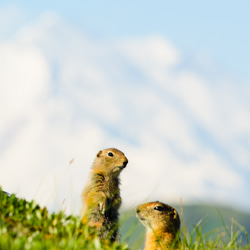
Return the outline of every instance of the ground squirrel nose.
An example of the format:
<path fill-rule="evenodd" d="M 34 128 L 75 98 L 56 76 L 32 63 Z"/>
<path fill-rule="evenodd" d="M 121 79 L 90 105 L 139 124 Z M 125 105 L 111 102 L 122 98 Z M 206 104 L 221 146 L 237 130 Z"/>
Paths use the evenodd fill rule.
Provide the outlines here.
<path fill-rule="evenodd" d="M 138 207 L 136 210 L 136 213 L 139 213 L 140 211 L 140 209 Z"/>
<path fill-rule="evenodd" d="M 123 167 L 125 168 L 128 162 L 128 160 L 127 160 L 123 162 Z"/>

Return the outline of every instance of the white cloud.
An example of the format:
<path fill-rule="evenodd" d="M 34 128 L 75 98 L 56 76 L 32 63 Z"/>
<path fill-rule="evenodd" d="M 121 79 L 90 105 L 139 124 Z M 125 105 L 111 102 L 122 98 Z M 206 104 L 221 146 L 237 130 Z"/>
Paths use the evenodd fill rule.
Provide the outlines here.
<path fill-rule="evenodd" d="M 143 200 L 160 197 L 166 200 L 178 202 L 181 196 L 184 201 L 201 200 L 219 201 L 223 196 L 225 202 L 238 198 L 231 193 L 244 193 L 247 185 L 245 177 L 237 173 L 237 166 L 231 164 L 227 156 L 215 148 L 222 147 L 224 138 L 233 145 L 237 136 L 249 134 L 249 115 L 242 105 L 237 104 L 237 96 L 230 95 L 234 102 L 227 101 L 223 102 L 223 88 L 214 93 L 215 88 L 196 72 L 176 67 L 181 61 L 181 53 L 163 37 L 158 36 L 108 43 L 90 38 L 78 30 L 72 28 L 53 13 L 47 13 L 29 26 L 24 27 L 8 42 L 0 44 L 0 65 L 4 72 L 0 77 L 0 107 L 1 113 L 0 138 L 4 138 L 0 161 L 2 168 L 0 183 L 7 191 L 14 192 L 29 199 L 34 198 L 42 204 L 54 209 L 59 209 L 66 198 L 67 211 L 78 213 L 80 205 L 80 194 L 86 182 L 91 165 L 98 150 L 107 147 L 114 146 L 123 150 L 129 159 L 129 166 L 121 173 L 124 205 L 135 205 Z M 250 159 L 246 156 L 247 146 L 239 141 L 235 146 L 224 146 L 229 153 L 238 152 L 234 157 L 237 164 L 243 158 L 245 165 Z M 215 145 L 210 145 L 197 131 L 198 125 L 211 136 Z M 69 166 L 69 162 L 73 157 L 75 161 Z M 11 129 L 10 124 L 19 125 Z"/>
<path fill-rule="evenodd" d="M 19 27 L 20 21 L 24 16 L 20 9 L 18 7 L 14 6 L 1 6 L 0 13 L 0 40 L 4 40 L 10 36 L 11 36 L 14 30 L 18 27 Z"/>
<path fill-rule="evenodd" d="M 203 79 L 202 79 L 195 73 L 187 71 L 179 72 L 177 79 L 177 83 L 175 87 L 175 92 L 177 96 L 181 99 L 188 110 L 191 114 L 189 115 L 193 116 L 201 122 L 202 122 L 203 126 L 211 126 L 215 119 L 214 116 L 215 111 L 214 102 L 212 91 L 209 87 L 209 84 Z"/>
<path fill-rule="evenodd" d="M 132 63 L 136 63 L 140 67 L 147 67 L 147 69 L 161 67 L 159 68 L 163 68 L 176 65 L 180 59 L 180 55 L 177 49 L 167 40 L 160 36 L 156 35 L 151 37 L 131 40 L 125 42 L 122 47 L 126 53 L 126 56 L 130 59 Z"/>
<path fill-rule="evenodd" d="M 48 91 L 49 75 L 49 69 L 46 61 L 42 53 L 38 48 L 20 43 L 16 41 L 11 41 L 11 42 L 0 44 L 0 52 L 1 56 L 0 63 L 1 72 L 0 77 L 0 111 L 3 121 L 0 126 L 0 131 L 3 133 L 5 129 L 9 126 L 11 122 L 17 121 L 21 117 L 33 111 L 34 106 L 38 105 L 45 92 Z"/>
<path fill-rule="evenodd" d="M 128 60 L 130 64 L 142 71 L 145 76 L 149 80 L 154 79 L 161 83 L 165 79 L 167 74 L 169 70 L 179 63 L 180 59 L 180 52 L 166 39 L 158 35 L 154 35 L 149 37 L 143 38 L 132 39 L 128 41 L 121 43 L 120 48 L 124 58 Z"/>

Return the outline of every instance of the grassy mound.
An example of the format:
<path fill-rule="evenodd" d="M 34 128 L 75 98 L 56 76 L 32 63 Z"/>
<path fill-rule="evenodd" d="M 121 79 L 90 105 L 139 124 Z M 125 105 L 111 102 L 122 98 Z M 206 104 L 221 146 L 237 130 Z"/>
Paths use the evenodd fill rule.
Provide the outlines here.
<path fill-rule="evenodd" d="M 128 249 L 126 244 L 120 244 L 100 241 L 98 237 L 96 237 L 94 230 L 82 225 L 79 217 L 67 216 L 62 212 L 50 214 L 46 208 L 40 208 L 34 201 L 28 202 L 23 199 L 19 199 L 14 195 L 9 196 L 0 190 L 0 249 L 37 249 L 35 250 L 44 249 L 103 249 L 124 250 Z"/>

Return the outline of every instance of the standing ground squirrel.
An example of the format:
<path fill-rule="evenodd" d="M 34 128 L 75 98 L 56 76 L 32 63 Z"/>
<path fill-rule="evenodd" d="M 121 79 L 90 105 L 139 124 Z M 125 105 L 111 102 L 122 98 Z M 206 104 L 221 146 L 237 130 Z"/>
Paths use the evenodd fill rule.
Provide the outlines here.
<path fill-rule="evenodd" d="M 128 160 L 122 152 L 114 148 L 110 148 L 99 151 L 92 166 L 88 182 L 82 194 L 82 198 L 83 204 L 81 212 L 82 219 L 82 223 L 85 224 L 96 227 L 99 237 L 103 239 L 110 239 L 112 243 L 115 240 L 117 235 L 118 227 L 119 210 L 121 203 L 120 191 L 119 186 L 120 182 L 119 177 L 120 172 L 126 167 Z"/>
<path fill-rule="evenodd" d="M 166 204 L 157 201 L 155 202 L 151 202 L 140 205 L 136 208 L 136 215 L 142 223 L 146 228 L 146 235 L 145 250 L 153 250 L 168 249 L 173 243 L 180 228 L 180 219 L 176 209 Z M 179 240 L 177 239 L 177 245 Z"/>

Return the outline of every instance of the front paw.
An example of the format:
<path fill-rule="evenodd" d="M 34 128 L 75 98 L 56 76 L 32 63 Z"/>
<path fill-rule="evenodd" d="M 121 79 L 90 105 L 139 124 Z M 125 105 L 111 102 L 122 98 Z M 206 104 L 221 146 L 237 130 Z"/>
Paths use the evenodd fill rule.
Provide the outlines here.
<path fill-rule="evenodd" d="M 100 213 L 104 215 L 105 213 L 105 204 L 103 203 L 99 203 Z"/>

